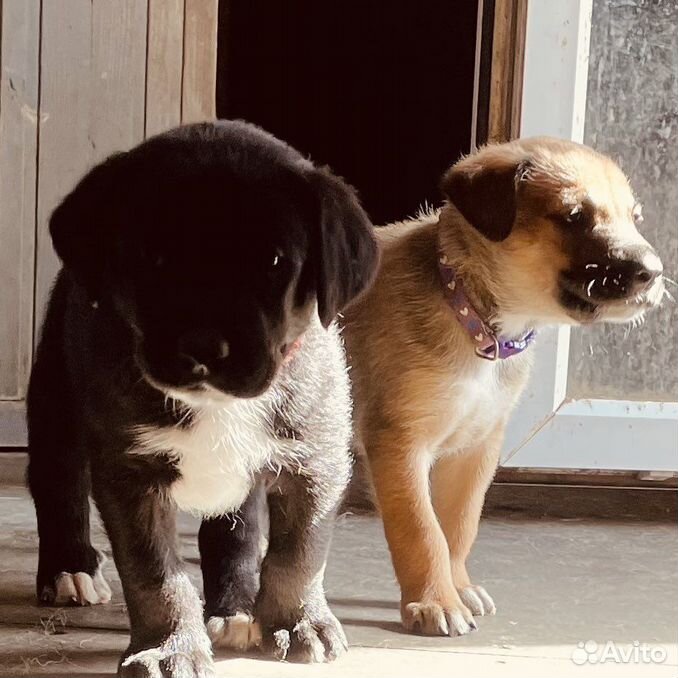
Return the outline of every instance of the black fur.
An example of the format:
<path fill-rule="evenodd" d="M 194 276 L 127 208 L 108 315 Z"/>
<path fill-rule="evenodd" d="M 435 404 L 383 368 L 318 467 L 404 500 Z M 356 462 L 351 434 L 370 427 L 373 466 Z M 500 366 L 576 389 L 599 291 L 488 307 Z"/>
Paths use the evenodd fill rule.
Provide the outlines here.
<path fill-rule="evenodd" d="M 259 586 L 259 575 L 261 560 L 261 545 L 251 537 L 256 534 L 266 534 L 268 530 L 261 522 L 266 514 L 266 484 L 260 480 L 254 487 L 236 515 L 227 515 L 204 520 L 199 531 L 199 542 L 205 599 L 207 603 L 205 617 L 219 616 L 228 617 L 240 612 L 253 613 Z"/>
<path fill-rule="evenodd" d="M 175 458 L 165 454 L 135 454 L 138 429 L 191 431 L 199 422 L 198 403 L 208 389 L 240 399 L 258 398 L 264 411 L 261 424 L 276 443 L 277 474 L 264 467 L 254 473 L 251 493 L 236 517 L 205 519 L 200 533 L 207 615 L 227 616 L 239 610 L 257 615 L 265 631 L 265 644 L 278 654 L 314 660 L 335 656 L 345 641 L 327 606 L 318 574 L 326 556 L 332 518 L 349 474 L 348 444 L 350 411 L 347 378 L 334 315 L 369 283 L 376 267 L 376 248 L 367 219 L 350 188 L 326 170 L 319 170 L 282 142 L 246 123 L 226 121 L 187 126 L 156 137 L 128 152 L 115 155 L 91 171 L 53 213 L 49 229 L 63 265 L 52 294 L 31 379 L 28 400 L 29 452 L 28 482 L 36 505 L 40 542 L 37 593 L 42 602 L 53 603 L 60 573 L 96 574 L 99 556 L 90 544 L 88 497 L 91 489 L 110 538 L 130 614 L 131 640 L 120 675 L 148 675 L 155 665 L 167 675 L 205 675 L 210 662 L 200 606 L 184 572 L 175 544 L 175 512 L 170 490 L 181 474 Z M 259 582 L 260 545 L 266 524 L 270 512 L 270 544 Z M 290 343 L 303 332 L 301 348 L 289 355 Z M 312 313 L 317 299 L 320 320 Z"/>

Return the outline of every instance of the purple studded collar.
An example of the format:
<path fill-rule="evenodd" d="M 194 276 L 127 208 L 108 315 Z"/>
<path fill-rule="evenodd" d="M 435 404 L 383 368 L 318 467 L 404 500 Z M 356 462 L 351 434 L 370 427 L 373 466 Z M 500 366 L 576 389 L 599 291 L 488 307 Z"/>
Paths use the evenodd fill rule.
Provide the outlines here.
<path fill-rule="evenodd" d="M 443 292 L 448 304 L 475 345 L 476 352 L 479 357 L 489 360 L 505 359 L 522 352 L 531 344 L 535 336 L 535 330 L 530 330 L 519 340 L 507 340 L 496 334 L 480 316 L 471 304 L 465 291 L 462 279 L 456 275 L 455 269 L 451 266 L 443 253 L 439 252 L 438 265 L 443 286 Z"/>

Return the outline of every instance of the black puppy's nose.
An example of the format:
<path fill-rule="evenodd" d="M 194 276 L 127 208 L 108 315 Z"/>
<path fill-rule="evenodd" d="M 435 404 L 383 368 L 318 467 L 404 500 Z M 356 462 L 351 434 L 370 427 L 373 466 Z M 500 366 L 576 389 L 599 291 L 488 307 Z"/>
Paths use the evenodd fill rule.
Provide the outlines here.
<path fill-rule="evenodd" d="M 229 353 L 229 344 L 218 331 L 209 329 L 192 329 L 181 335 L 177 343 L 178 352 L 184 363 L 184 368 L 198 378 L 206 378 L 218 362 L 228 357 Z"/>
<path fill-rule="evenodd" d="M 643 247 L 626 252 L 624 257 L 614 261 L 610 266 L 610 272 L 613 282 L 617 280 L 629 295 L 637 295 L 650 288 L 657 279 L 663 272 L 662 262 L 651 247 Z"/>

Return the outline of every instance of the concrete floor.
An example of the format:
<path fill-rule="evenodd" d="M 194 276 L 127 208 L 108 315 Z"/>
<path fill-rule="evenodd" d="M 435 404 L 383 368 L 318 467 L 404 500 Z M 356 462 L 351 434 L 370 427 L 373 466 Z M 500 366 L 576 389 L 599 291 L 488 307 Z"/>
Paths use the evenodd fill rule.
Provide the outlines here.
<path fill-rule="evenodd" d="M 339 520 L 327 573 L 327 590 L 332 608 L 343 623 L 352 647 L 348 655 L 332 665 L 300 666 L 242 657 L 218 657 L 218 673 L 224 676 L 341 677 L 460 676 L 627 676 L 678 676 L 678 530 L 675 525 L 577 520 L 531 520 L 494 518 L 483 521 L 472 559 L 471 574 L 491 592 L 498 606 L 498 616 L 479 619 L 479 631 L 462 638 L 429 638 L 403 634 L 399 625 L 398 595 L 380 522 L 377 518 L 349 516 Z M 113 674 L 119 654 L 127 644 L 126 618 L 116 572 L 109 560 L 107 575 L 114 587 L 112 604 L 93 608 L 47 609 L 34 606 L 33 581 L 36 562 L 35 518 L 27 493 L 19 487 L 0 487 L 0 676 L 100 676 Z M 196 521 L 185 516 L 179 530 L 188 567 L 199 586 Z M 606 662 L 595 662 L 607 641 L 613 641 L 618 652 L 631 651 L 631 662 L 615 662 L 611 653 Z M 652 647 L 660 663 L 636 662 L 644 643 Z M 98 527 L 94 543 L 108 551 L 106 538 Z M 586 661 L 580 666 L 572 658 Z"/>

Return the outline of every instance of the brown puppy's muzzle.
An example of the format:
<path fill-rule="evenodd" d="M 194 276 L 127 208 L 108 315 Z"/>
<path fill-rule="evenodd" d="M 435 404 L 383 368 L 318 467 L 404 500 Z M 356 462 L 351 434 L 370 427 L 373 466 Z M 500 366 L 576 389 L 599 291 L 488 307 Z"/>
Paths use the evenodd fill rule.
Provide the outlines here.
<path fill-rule="evenodd" d="M 623 258 L 611 260 L 610 269 L 612 284 L 612 288 L 619 287 L 622 294 L 628 297 L 632 297 L 642 294 L 648 290 L 663 273 L 663 264 L 653 249 L 648 245 L 642 245 L 625 252 Z"/>
<path fill-rule="evenodd" d="M 562 273 L 562 284 L 567 291 L 581 296 L 587 301 L 601 303 L 638 297 L 650 289 L 663 272 L 661 260 L 649 245 L 638 245 L 632 247 L 614 250 L 602 257 L 588 258 L 586 262 L 578 263 Z"/>
<path fill-rule="evenodd" d="M 616 321 L 633 318 L 634 314 L 659 303 L 662 295 L 660 291 L 663 268 L 662 263 L 655 251 L 636 231 L 622 243 L 610 233 L 600 232 L 570 241 L 570 266 L 560 274 L 560 302 L 575 319 L 584 322 L 600 319 L 611 319 L 606 310 L 615 308 Z"/>
<path fill-rule="evenodd" d="M 570 257 L 570 265 L 561 275 L 561 288 L 568 294 L 572 294 L 589 304 L 602 304 L 609 302 L 639 299 L 648 292 L 662 275 L 664 269 L 661 261 L 652 247 L 638 232 L 633 226 L 625 225 L 605 228 L 595 228 L 588 235 L 571 238 L 569 243 Z"/>

